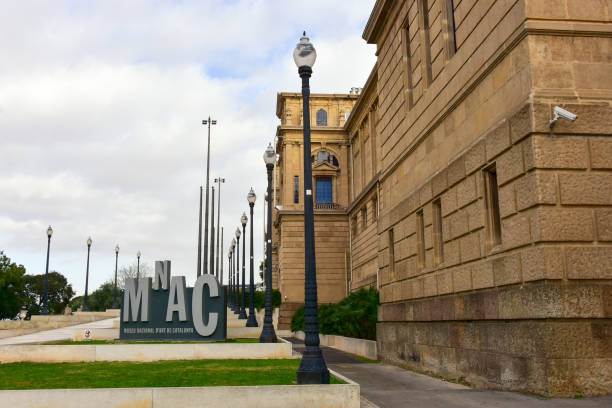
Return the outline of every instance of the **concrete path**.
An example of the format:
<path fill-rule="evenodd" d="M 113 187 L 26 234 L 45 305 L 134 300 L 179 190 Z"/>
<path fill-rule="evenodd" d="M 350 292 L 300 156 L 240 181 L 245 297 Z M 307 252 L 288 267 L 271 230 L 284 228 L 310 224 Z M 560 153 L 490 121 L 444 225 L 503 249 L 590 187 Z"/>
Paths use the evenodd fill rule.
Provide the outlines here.
<path fill-rule="evenodd" d="M 377 407 L 384 408 L 469 408 L 476 407 L 499 408 L 513 407 L 528 408 L 553 407 L 566 408 L 587 408 L 612 407 L 612 396 L 580 399 L 546 399 L 514 392 L 508 392 L 484 390 L 477 390 L 461 385 L 445 381 L 389 365 L 374 363 L 363 363 L 338 350 L 322 346 L 322 351 L 328 367 L 360 385 L 362 399 L 361 408 Z M 299 352 L 305 348 L 303 342 L 293 338 L 286 338 L 294 344 L 294 351 Z"/>
<path fill-rule="evenodd" d="M 114 318 L 79 324 L 56 329 L 45 330 L 25 335 L 0 339 L 0 345 L 33 344 L 71 340 L 76 329 L 84 329 L 88 328 L 92 329 L 97 328 L 113 328 L 113 321 L 118 320 L 118 316 Z"/>

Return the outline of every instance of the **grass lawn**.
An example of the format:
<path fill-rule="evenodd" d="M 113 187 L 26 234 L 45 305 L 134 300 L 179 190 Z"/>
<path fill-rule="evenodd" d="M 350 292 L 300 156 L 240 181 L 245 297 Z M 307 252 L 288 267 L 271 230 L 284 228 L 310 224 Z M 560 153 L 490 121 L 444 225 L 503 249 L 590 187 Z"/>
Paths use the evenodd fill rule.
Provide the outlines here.
<path fill-rule="evenodd" d="M 203 344 L 226 343 L 259 343 L 259 338 L 247 338 L 245 339 L 230 339 L 223 341 L 208 342 L 194 341 L 131 341 L 109 340 L 99 340 L 77 341 L 66 341 L 46 343 L 48 345 L 96 345 L 119 344 Z"/>
<path fill-rule="evenodd" d="M 296 372 L 300 364 L 300 359 L 271 359 L 269 360 L 184 360 L 141 363 L 125 362 L 63 363 L 18 363 L 0 364 L 0 389 L 42 389 L 65 388 L 109 388 L 166 387 L 221 386 L 259 385 L 287 385 L 296 384 Z M 332 376 L 330 383 L 335 384 L 344 383 Z"/>

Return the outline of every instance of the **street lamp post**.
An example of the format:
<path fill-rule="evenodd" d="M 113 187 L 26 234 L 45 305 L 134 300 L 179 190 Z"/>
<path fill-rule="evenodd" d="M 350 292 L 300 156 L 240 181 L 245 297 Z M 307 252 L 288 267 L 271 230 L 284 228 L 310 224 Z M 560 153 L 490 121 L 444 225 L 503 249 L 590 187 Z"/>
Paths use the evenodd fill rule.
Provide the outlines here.
<path fill-rule="evenodd" d="M 310 94 L 309 79 L 312 73 L 312 67 L 316 59 L 316 51 L 304 32 L 294 51 L 293 56 L 302 80 L 303 116 L 304 188 L 304 221 L 305 243 L 305 347 L 300 366 L 297 372 L 298 384 L 329 384 L 329 374 L 319 346 L 319 334 L 317 310 L 317 292 L 315 250 L 313 201 L 312 192 L 312 167 L 310 163 L 311 148 L 310 133 L 310 119 L 309 98 Z"/>
<path fill-rule="evenodd" d="M 231 273 L 230 271 L 232 282 L 231 294 L 232 302 L 232 310 L 235 314 L 237 310 L 236 308 L 237 306 L 236 297 L 236 276 L 235 274 L 237 258 L 236 255 L 236 240 L 234 237 L 232 240 L 232 258 Z"/>
<path fill-rule="evenodd" d="M 138 250 L 137 255 L 137 282 L 139 279 L 139 266 L 141 254 L 141 252 L 142 251 Z"/>
<path fill-rule="evenodd" d="M 240 241 L 241 233 L 239 228 L 237 228 L 235 234 L 237 242 L 236 259 L 236 281 L 235 290 L 236 298 L 235 296 L 236 303 L 236 307 L 235 313 L 239 315 L 240 319 L 241 306 L 240 301 Z"/>
<path fill-rule="evenodd" d="M 207 158 L 206 185 L 205 213 L 204 243 L 203 260 L 203 268 L 202 273 L 208 273 L 207 269 L 208 249 L 208 233 L 209 213 L 208 215 L 209 207 L 209 182 L 210 160 L 210 131 L 211 125 L 216 125 L 218 120 L 214 120 L 208 117 L 208 119 L 202 121 L 202 124 L 208 126 Z"/>
<path fill-rule="evenodd" d="M 115 248 L 116 258 L 115 272 L 114 287 L 113 305 L 113 309 L 117 309 L 117 276 L 118 258 L 118 254 L 120 249 L 118 245 L 117 244 Z"/>
<path fill-rule="evenodd" d="M 216 251 L 216 259 L 215 274 L 217 278 L 222 283 L 222 277 L 219 273 L 220 265 L 220 256 L 219 248 L 220 242 L 219 238 L 220 220 L 220 210 L 221 188 L 221 183 L 225 182 L 225 178 L 214 178 L 214 182 L 218 183 L 218 190 L 217 221 L 217 228 L 216 226 L 217 235 L 216 239 L 217 241 L 216 246 L 217 244 Z M 222 269 L 222 261 L 221 263 L 221 271 Z M 221 247 L 221 251 L 223 250 Z M 222 241 L 221 245 L 222 247 Z M 222 236 L 221 239 L 222 240 Z"/>
<path fill-rule="evenodd" d="M 253 218 L 254 206 L 256 199 L 256 195 L 253 189 L 251 188 L 247 196 L 248 204 L 249 202 L 251 220 L 250 227 L 250 285 L 249 310 L 249 314 L 248 319 L 246 325 L 248 327 L 259 327 L 255 316 L 254 307 L 254 297 L 255 293 L 254 286 L 254 268 L 253 245 Z"/>
<path fill-rule="evenodd" d="M 239 319 L 243 319 L 246 320 L 247 318 L 245 306 L 245 258 L 246 236 L 245 229 L 248 218 L 244 212 L 241 217 L 241 221 L 243 230 L 242 236 L 243 234 L 243 241 L 242 264 L 242 280 L 241 307 L 239 317 Z"/>
<path fill-rule="evenodd" d="M 229 274 L 228 281 L 228 288 L 227 292 L 228 300 L 228 306 L 232 311 L 233 309 L 232 288 L 232 279 L 231 274 Z M 230 248 L 228 251 L 228 270 L 232 270 L 233 258 L 232 260 L 233 251 L 230 243 Z"/>
<path fill-rule="evenodd" d="M 88 237 L 87 242 L 87 254 L 86 275 L 86 282 L 84 298 L 83 307 L 82 311 L 88 311 L 88 280 L 89 268 L 90 252 L 90 248 L 92 244 L 92 240 L 91 237 Z"/>
<path fill-rule="evenodd" d="M 272 254 L 272 241 L 271 237 L 272 225 L 272 211 L 270 198 L 272 197 L 272 173 L 276 159 L 274 149 L 270 143 L 264 154 L 264 160 L 266 165 L 268 182 L 267 189 L 267 195 L 268 199 L 267 210 L 266 258 L 265 275 L 265 312 L 263 328 L 260 337 L 260 343 L 273 343 L 278 341 L 274 330 L 272 312 L 272 274 L 271 270 Z"/>
<path fill-rule="evenodd" d="M 49 315 L 48 300 L 48 280 L 49 264 L 50 242 L 53 231 L 50 225 L 47 230 L 48 241 L 48 245 L 46 263 L 46 268 L 44 286 L 43 303 L 41 311 L 41 314 L 45 315 Z"/>

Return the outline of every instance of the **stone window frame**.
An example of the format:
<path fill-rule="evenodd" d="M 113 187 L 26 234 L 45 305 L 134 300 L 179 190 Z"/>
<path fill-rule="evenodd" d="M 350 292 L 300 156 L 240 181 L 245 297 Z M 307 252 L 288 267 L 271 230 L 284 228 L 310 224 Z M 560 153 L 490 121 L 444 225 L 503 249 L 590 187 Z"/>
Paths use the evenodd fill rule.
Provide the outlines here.
<path fill-rule="evenodd" d="M 424 211 L 421 207 L 416 213 L 416 241 L 417 263 L 417 267 L 419 271 L 425 268 L 426 264 L 425 239 Z"/>
<path fill-rule="evenodd" d="M 441 198 L 439 197 L 432 201 L 432 232 L 434 244 L 434 266 L 439 267 L 444 261 L 443 231 L 442 222 L 442 217 Z"/>
<path fill-rule="evenodd" d="M 501 216 L 499 204 L 499 186 L 497 180 L 497 176 L 496 163 L 493 163 L 483 169 L 484 197 L 484 203 L 486 218 L 486 245 L 489 252 L 490 252 L 500 249 L 502 244 L 501 221 Z"/>
<path fill-rule="evenodd" d="M 328 121 L 327 116 L 328 118 L 327 111 L 322 108 L 316 111 L 316 126 L 328 126 Z"/>

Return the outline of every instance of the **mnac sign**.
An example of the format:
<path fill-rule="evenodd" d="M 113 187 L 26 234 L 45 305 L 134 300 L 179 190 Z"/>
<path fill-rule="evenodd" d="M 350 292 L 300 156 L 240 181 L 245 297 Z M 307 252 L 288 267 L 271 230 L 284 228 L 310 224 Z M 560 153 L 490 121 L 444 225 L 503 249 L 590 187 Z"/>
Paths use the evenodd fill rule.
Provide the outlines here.
<path fill-rule="evenodd" d="M 226 339 L 226 308 L 224 292 L 213 275 L 205 274 L 198 277 L 193 288 L 186 287 L 184 276 L 171 277 L 171 261 L 155 261 L 155 278 L 126 279 L 120 318 L 120 340 L 188 340 L 213 341 Z"/>

